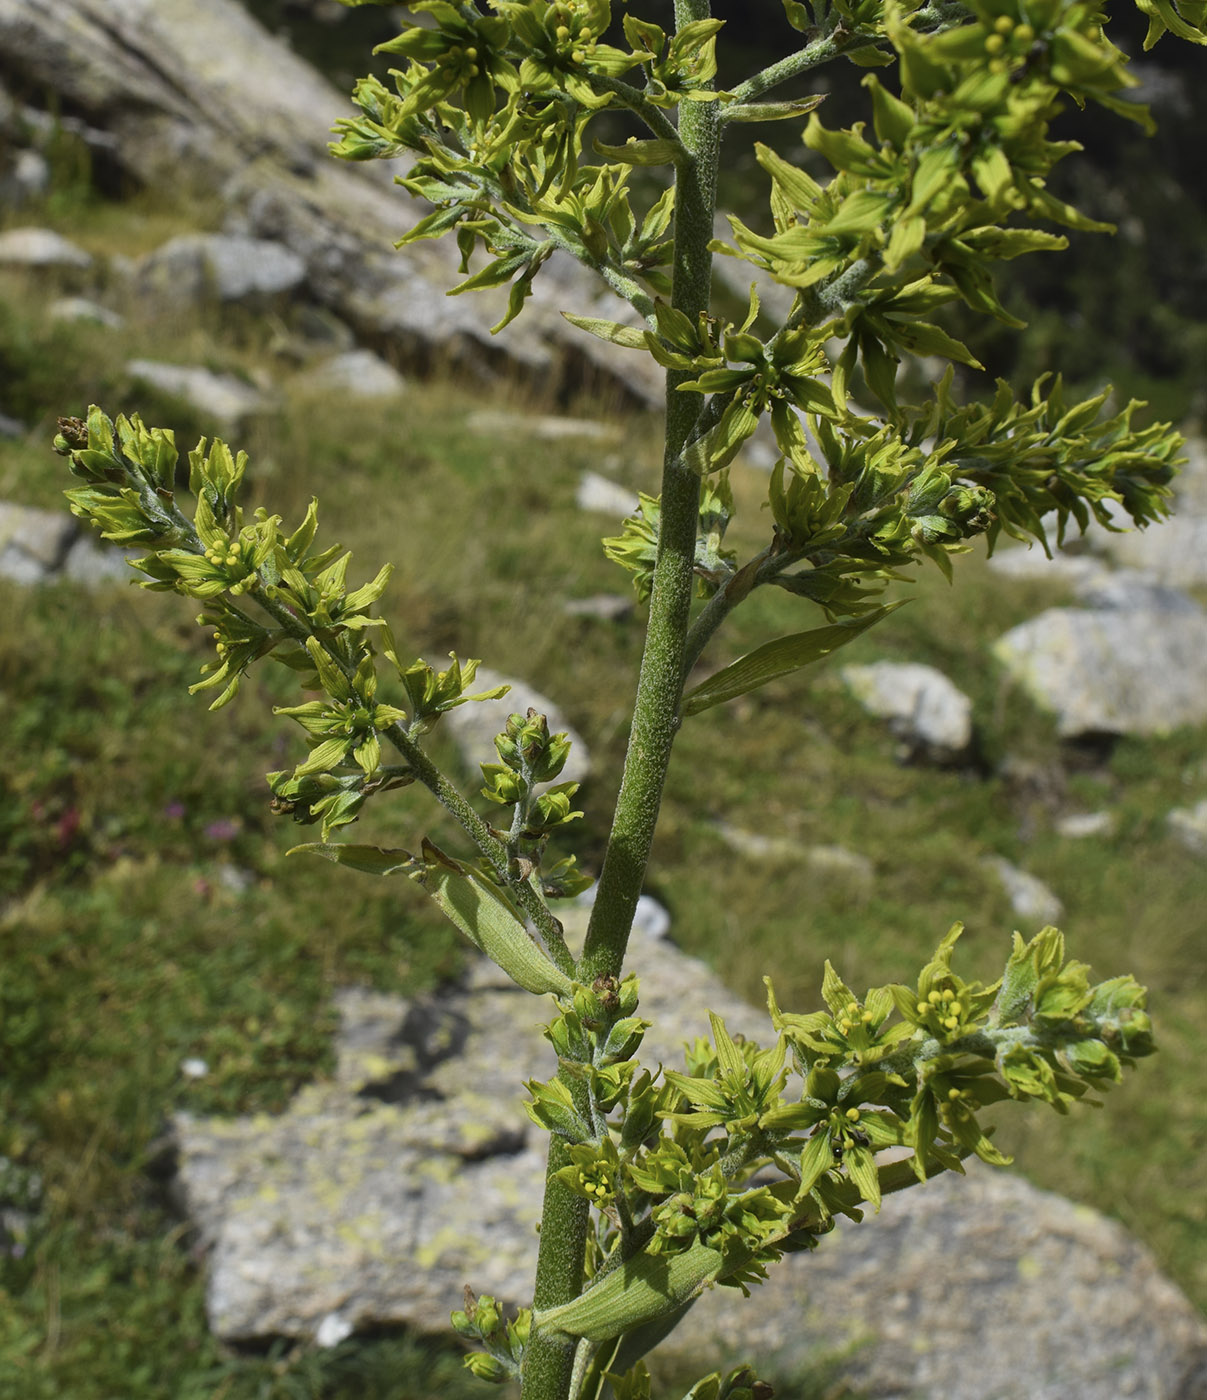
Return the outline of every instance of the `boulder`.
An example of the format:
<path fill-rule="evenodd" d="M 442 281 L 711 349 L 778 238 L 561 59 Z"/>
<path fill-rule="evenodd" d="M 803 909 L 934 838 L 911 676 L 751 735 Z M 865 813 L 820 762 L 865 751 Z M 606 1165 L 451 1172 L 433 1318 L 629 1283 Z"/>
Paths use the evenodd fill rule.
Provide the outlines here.
<path fill-rule="evenodd" d="M 470 413 L 465 424 L 471 431 L 493 436 L 527 436 L 550 442 L 578 439 L 605 442 L 617 440 L 622 434 L 621 425 L 584 418 L 493 410 L 481 410 Z"/>
<path fill-rule="evenodd" d="M 1207 855 L 1207 800 L 1203 800 L 1191 807 L 1174 809 L 1168 815 L 1167 822 L 1170 830 L 1186 848 L 1196 854 Z"/>
<path fill-rule="evenodd" d="M 127 371 L 134 379 L 175 398 L 182 399 L 201 414 L 211 418 L 227 429 L 236 429 L 246 418 L 271 409 L 271 401 L 260 391 L 232 374 L 214 372 L 202 366 L 175 364 L 139 359 L 127 363 Z"/>
<path fill-rule="evenodd" d="M 51 577 L 59 570 L 79 532 L 78 521 L 65 511 L 49 511 L 7 502 L 0 502 L 0 578 L 24 584 L 40 583 Z"/>
<path fill-rule="evenodd" d="M 576 493 L 576 503 L 581 510 L 613 517 L 620 520 L 632 515 L 639 509 L 638 493 L 593 471 L 586 471 L 582 474 Z"/>
<path fill-rule="evenodd" d="M 1117 824 L 1114 814 L 1107 809 L 1093 812 L 1069 813 L 1057 819 L 1055 829 L 1059 835 L 1068 839 L 1081 839 L 1100 836 L 1106 837 L 1114 834 Z"/>
<path fill-rule="evenodd" d="M 30 268 L 61 268 L 86 269 L 92 265 L 92 256 L 55 231 L 36 227 L 23 227 L 0 232 L 0 265 L 20 266 Z"/>
<path fill-rule="evenodd" d="M 1095 733 L 1162 734 L 1183 725 L 1207 722 L 1207 617 L 1199 609 L 1141 607 L 1110 611 L 1055 607 L 1012 629 L 995 643 L 994 652 L 1009 677 L 1023 687 L 1037 704 L 1055 714 L 1060 734 L 1066 737 Z"/>
<path fill-rule="evenodd" d="M 211 233 L 179 235 L 147 254 L 134 265 L 134 282 L 141 292 L 170 303 L 197 301 L 208 296 L 225 303 L 277 297 L 300 288 L 306 277 L 306 265 L 300 257 L 274 240 Z"/>
<path fill-rule="evenodd" d="M 1061 900 L 1043 881 L 1002 857 L 992 856 L 985 859 L 984 864 L 998 879 L 1009 898 L 1013 911 L 1023 920 L 1038 927 L 1058 923 L 1064 912 Z"/>
<path fill-rule="evenodd" d="M 371 341 L 386 341 L 416 369 L 437 362 L 490 378 L 516 364 L 543 374 L 551 386 L 592 380 L 618 390 L 629 404 L 661 404 L 662 376 L 648 360 L 569 327 L 560 310 L 613 317 L 628 306 L 605 293 L 597 278 L 560 253 L 543 266 L 522 317 L 497 338 L 489 332 L 507 307 L 506 287 L 449 300 L 445 292 L 459 280 L 455 240 L 420 242 L 398 253 L 392 243 L 429 211 L 391 184 L 408 162 L 355 164 L 333 160 L 327 150 L 334 122 L 356 113 L 350 101 L 257 21 L 237 0 L 122 0 L 0 0 L 0 71 L 18 74 L 23 90 L 47 92 L 89 130 L 100 127 L 111 146 L 105 157 L 131 179 L 150 186 L 185 186 L 226 211 L 225 232 L 280 244 L 305 265 L 307 293 Z"/>
<path fill-rule="evenodd" d="M 608 593 L 567 600 L 562 606 L 562 611 L 566 616 L 583 618 L 599 621 L 624 621 L 633 615 L 635 608 L 635 597 L 631 595 Z"/>
<path fill-rule="evenodd" d="M 391 364 L 368 349 L 353 349 L 333 356 L 313 366 L 302 375 L 300 382 L 308 389 L 365 399 L 397 398 L 407 390 L 406 380 Z"/>
<path fill-rule="evenodd" d="M 335 1075 L 302 1090 L 284 1113 L 221 1120 L 180 1114 L 175 1121 L 179 1193 L 208 1253 L 207 1309 L 216 1334 L 230 1342 L 280 1335 L 331 1344 L 358 1329 L 400 1324 L 441 1332 L 466 1283 L 516 1306 L 530 1297 L 545 1141 L 521 1111 L 523 1079 L 553 1069 L 537 1023 L 549 1010 L 512 986 L 489 963 L 477 962 L 460 986 L 409 1000 L 356 988 L 337 992 L 340 1021 Z M 880 1213 L 857 1226 L 845 1222 L 811 1254 L 790 1257 L 746 1300 L 729 1288 L 707 1292 L 664 1348 L 682 1367 L 755 1360 L 773 1377 L 835 1355 L 845 1381 L 879 1400 L 913 1400 L 918 1394 L 952 1400 L 1199 1400 L 1191 1379 L 1207 1349 L 1207 1326 L 1140 1245 L 1115 1223 L 1000 1171 L 975 1168 L 965 1180 L 944 1177 L 886 1200 Z M 645 1063 L 681 1064 L 681 1043 L 707 1031 L 706 1006 L 722 1014 L 731 1031 L 769 1042 L 767 1015 L 739 1002 L 696 961 L 656 934 L 664 918 L 633 937 L 645 1012 L 655 1021 L 642 1054 Z"/>
<path fill-rule="evenodd" d="M 89 322 L 113 329 L 120 329 L 125 323 L 124 318 L 118 313 L 85 297 L 67 297 L 54 300 L 47 309 L 51 319 L 73 322 Z"/>
<path fill-rule="evenodd" d="M 39 151 L 23 149 L 8 154 L 6 159 L 0 162 L 0 207 L 16 208 L 32 199 L 38 199 L 45 195 L 50 185 L 50 164 Z"/>
<path fill-rule="evenodd" d="M 916 754 L 943 760 L 955 759 L 967 752 L 972 740 L 971 701 L 949 679 L 935 668 L 920 664 L 882 661 L 867 665 L 847 665 L 842 670 L 843 680 L 859 703 L 871 714 L 887 719 L 893 732 Z"/>

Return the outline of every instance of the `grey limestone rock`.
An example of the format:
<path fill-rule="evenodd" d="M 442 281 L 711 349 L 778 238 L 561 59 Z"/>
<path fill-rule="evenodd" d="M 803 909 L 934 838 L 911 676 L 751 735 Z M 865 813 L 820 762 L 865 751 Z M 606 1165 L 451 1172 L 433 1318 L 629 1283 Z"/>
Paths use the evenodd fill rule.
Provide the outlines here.
<path fill-rule="evenodd" d="M 366 399 L 396 398 L 406 392 L 407 384 L 403 376 L 387 361 L 367 349 L 353 349 L 338 354 L 313 366 L 301 376 L 301 381 L 306 387 Z"/>
<path fill-rule="evenodd" d="M 184 400 L 200 412 L 218 421 L 227 428 L 235 428 L 248 417 L 267 411 L 272 402 L 259 390 L 232 374 L 218 373 L 197 365 L 182 365 L 139 359 L 127 363 L 127 371 L 134 378 L 162 392 Z"/>
<path fill-rule="evenodd" d="M 635 513 L 639 505 L 637 493 L 593 471 L 585 471 L 581 476 L 576 495 L 576 503 L 581 510 L 623 519 Z"/>
<path fill-rule="evenodd" d="M 847 665 L 842 670 L 842 677 L 856 699 L 870 713 L 887 719 L 894 732 L 914 749 L 938 758 L 954 758 L 966 752 L 972 741 L 971 702 L 948 678 L 934 668 L 919 664 L 882 661 L 866 665 Z"/>
<path fill-rule="evenodd" d="M 40 583 L 53 576 L 62 566 L 70 548 L 79 531 L 78 522 L 66 512 L 50 511 L 0 501 L 0 577 L 24 584 Z"/>
<path fill-rule="evenodd" d="M 1058 896 L 1041 880 L 1002 857 L 992 856 L 985 859 L 984 864 L 999 880 L 1007 895 L 1014 911 L 1020 918 L 1037 926 L 1058 923 L 1063 913 L 1063 906 Z"/>
<path fill-rule="evenodd" d="M 1207 618 L 1199 609 L 1140 607 L 1112 611 L 1055 607 L 1009 631 L 995 644 L 994 652 L 1010 677 L 1025 688 L 1036 702 L 1056 715 L 1060 734 L 1067 737 L 1089 733 L 1158 734 L 1207 720 Z"/>
<path fill-rule="evenodd" d="M 549 1072 L 549 1052 L 535 1024 L 547 1011 L 480 961 L 461 987 L 409 1000 L 355 988 L 336 994 L 341 1020 L 334 1077 L 303 1089 L 283 1115 L 230 1119 L 176 1118 L 180 1195 L 209 1252 L 207 1306 L 212 1327 L 228 1341 L 277 1334 L 328 1343 L 362 1327 L 399 1323 L 429 1331 L 443 1331 L 465 1283 L 514 1305 L 528 1300 L 535 1255 L 544 1142 L 520 1110 L 523 1078 Z M 664 1348 L 695 1367 L 755 1358 L 768 1374 L 788 1375 L 821 1355 L 839 1355 L 845 1379 L 877 1400 L 1120 1400 L 1200 1400 L 1186 1385 L 1207 1346 L 1207 1328 L 1184 1297 L 1160 1274 L 1148 1252 L 1115 1223 L 999 1171 L 977 1168 L 964 1180 L 944 1177 L 886 1200 L 880 1214 L 857 1226 L 845 1223 L 812 1254 L 790 1257 L 746 1300 L 729 1288 L 706 1293 Z M 766 1013 L 741 1004 L 699 964 L 658 935 L 666 914 L 655 907 L 634 937 L 645 1011 L 655 1022 L 642 1053 L 645 1063 L 680 1064 L 682 1042 L 706 1031 L 709 1006 L 736 1032 L 768 1043 Z M 568 927 L 581 929 L 586 907 L 569 910 Z"/>
<path fill-rule="evenodd" d="M 1114 831 L 1117 824 L 1114 814 L 1106 809 L 1093 812 L 1069 813 L 1059 818 L 1055 824 L 1058 834 L 1068 839 L 1081 839 L 1098 836 L 1110 836 Z"/>
<path fill-rule="evenodd" d="M 545 1145 L 522 1111 L 523 1079 L 548 1068 L 548 1049 L 538 1028 L 549 1007 L 520 992 L 490 963 L 476 962 L 464 986 L 410 1001 L 354 988 L 337 994 L 342 1026 L 334 1078 L 305 1088 L 283 1115 L 224 1120 L 180 1116 L 175 1123 L 182 1199 L 211 1249 L 207 1302 L 212 1327 L 228 1340 L 276 1334 L 312 1337 L 332 1314 L 355 1326 L 400 1321 L 428 1331 L 443 1330 L 465 1283 L 515 1302 L 525 1297 L 534 1265 Z M 740 1002 L 662 937 L 666 914 L 650 900 L 634 935 L 643 967 L 643 1004 L 657 1021 L 647 1045 L 649 1062 L 681 1062 L 681 1041 L 707 1032 L 706 1004 L 725 1016 L 733 1032 L 767 1035 L 767 1016 Z M 570 910 L 570 923 L 585 924 L 585 907 Z"/>
<path fill-rule="evenodd" d="M 602 284 L 570 259 L 556 253 L 543 268 L 523 316 L 499 338 L 489 333 L 506 308 L 507 288 L 451 300 L 444 293 L 459 280 L 457 250 L 451 241 L 424 242 L 397 253 L 391 245 L 428 210 L 391 185 L 409 162 L 354 164 L 332 160 L 327 150 L 333 123 L 355 111 L 348 99 L 260 24 L 237 0 L 122 0 L 0 0 L 0 50 L 29 88 L 49 92 L 90 129 L 103 128 L 109 159 L 143 185 L 177 180 L 184 169 L 194 190 L 222 204 L 227 232 L 279 243 L 306 266 L 306 293 L 363 334 L 389 338 L 409 363 L 445 362 L 489 380 L 515 364 L 557 379 L 564 368 L 621 390 L 630 403 L 661 403 L 661 379 L 642 358 L 576 330 L 560 317 L 562 308 L 613 316 L 619 303 L 611 298 L 597 311 Z"/>
<path fill-rule="evenodd" d="M 51 176 L 49 162 L 41 152 L 30 149 L 20 149 L 10 154 L 7 160 L 0 162 L 0 205 L 9 208 L 15 208 L 28 201 L 43 196 L 49 188 Z"/>
<path fill-rule="evenodd" d="M 170 302 L 194 301 L 208 295 L 225 302 L 274 297 L 296 290 L 306 279 L 306 265 L 298 255 L 274 240 L 227 234 L 203 233 L 176 236 L 138 261 L 134 271 L 135 286 L 141 291 Z"/>
<path fill-rule="evenodd" d="M 635 603 L 633 595 L 615 594 L 599 594 L 582 598 L 570 599 L 563 604 L 562 611 L 566 616 L 585 618 L 600 621 L 622 621 L 633 615 Z"/>
<path fill-rule="evenodd" d="M 477 410 L 467 417 L 467 427 L 472 431 L 489 435 L 502 434 L 534 437 L 540 440 L 553 442 L 571 439 L 578 439 L 605 442 L 616 440 L 622 433 L 618 425 L 585 418 L 491 410 Z"/>
<path fill-rule="evenodd" d="M 52 302 L 48 308 L 48 314 L 52 320 L 91 322 L 112 329 L 121 328 L 125 323 L 124 318 L 118 313 L 90 299 L 82 297 L 63 297 Z"/>
<path fill-rule="evenodd" d="M 70 546 L 62 562 L 61 571 L 63 577 L 89 588 L 118 583 L 127 583 L 144 575 L 133 573 L 128 563 L 130 559 L 139 557 L 146 551 L 136 550 L 124 551 L 100 540 L 91 533 L 81 533 Z"/>
<path fill-rule="evenodd" d="M 1196 854 L 1207 855 L 1207 798 L 1190 807 L 1175 809 L 1168 814 L 1167 822 L 1170 830 L 1185 847 Z"/>
<path fill-rule="evenodd" d="M 0 264 L 39 268 L 63 268 L 86 269 L 92 265 L 92 256 L 55 231 L 36 227 L 13 228 L 0 234 Z"/>

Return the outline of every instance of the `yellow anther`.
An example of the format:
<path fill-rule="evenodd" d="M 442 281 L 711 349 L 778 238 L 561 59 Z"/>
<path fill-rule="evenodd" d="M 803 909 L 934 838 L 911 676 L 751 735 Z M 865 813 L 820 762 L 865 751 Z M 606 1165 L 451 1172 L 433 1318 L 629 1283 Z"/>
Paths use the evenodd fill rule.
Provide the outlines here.
<path fill-rule="evenodd" d="M 231 551 L 237 553 L 241 551 L 242 547 L 242 541 L 233 541 L 229 547 Z"/>
<path fill-rule="evenodd" d="M 960 1022 L 959 1017 L 954 1015 L 948 1017 L 943 1021 L 943 1025 L 950 1030 L 954 1030 L 959 1026 Z"/>
<path fill-rule="evenodd" d="M 949 1002 L 953 1000 L 955 995 L 951 988 L 945 988 L 942 993 L 942 1001 Z"/>
<path fill-rule="evenodd" d="M 1021 45 L 1027 45 L 1034 41 L 1035 35 L 1035 31 L 1029 24 L 1021 23 L 1015 29 L 1013 33 L 1013 38 L 1015 42 Z M 1093 37 L 1092 30 L 1090 37 Z"/>
<path fill-rule="evenodd" d="M 989 72 L 996 75 L 1005 73 L 1008 67 L 1007 63 L 1002 58 L 992 58 L 987 65 Z"/>
<path fill-rule="evenodd" d="M 476 61 L 478 54 L 476 47 L 470 46 L 464 50 L 465 55 L 471 62 Z"/>
<path fill-rule="evenodd" d="M 986 38 L 984 46 L 987 53 L 994 54 L 1000 53 L 1004 49 L 1006 40 L 1001 33 L 993 33 Z"/>
<path fill-rule="evenodd" d="M 954 1101 L 960 1099 L 960 1090 L 954 1087 L 950 1089 L 949 1088 L 947 1096 L 949 1100 Z"/>
<path fill-rule="evenodd" d="M 918 1002 L 916 1009 L 916 1014 L 919 1016 L 923 1016 L 927 1014 L 930 1009 L 929 1005 L 924 1002 Z"/>
<path fill-rule="evenodd" d="M 928 995 L 928 1001 L 933 1005 L 937 1005 L 941 1002 L 942 998 L 940 994 L 937 990 L 932 990 Z"/>
<path fill-rule="evenodd" d="M 846 1110 L 845 1116 L 852 1123 L 860 1121 L 861 1113 L 858 1108 L 852 1107 Z"/>
<path fill-rule="evenodd" d="M 861 1015 L 861 1021 L 866 1024 L 871 1024 L 874 1019 L 873 1015 L 870 1011 L 866 1010 Z"/>
<path fill-rule="evenodd" d="M 1000 15 L 994 23 L 994 29 L 1000 34 L 1009 34 L 1014 27 L 1014 22 L 1008 15 Z"/>

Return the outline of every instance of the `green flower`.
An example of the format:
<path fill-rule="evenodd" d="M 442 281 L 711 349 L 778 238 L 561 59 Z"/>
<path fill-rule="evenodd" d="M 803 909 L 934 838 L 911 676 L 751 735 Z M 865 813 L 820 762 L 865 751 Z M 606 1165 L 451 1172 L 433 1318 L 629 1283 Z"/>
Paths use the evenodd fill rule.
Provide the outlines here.
<path fill-rule="evenodd" d="M 371 656 L 366 653 L 362 658 L 351 681 L 314 637 L 306 640 L 306 647 L 329 697 L 328 701 L 313 701 L 299 706 L 274 707 L 274 712 L 295 718 L 307 732 L 311 746 L 311 756 L 293 770 L 294 778 L 333 770 L 351 760 L 358 764 L 366 776 L 370 776 L 379 768 L 381 759 L 380 732 L 406 718 L 405 712 L 388 705 L 375 703 L 376 679 Z"/>
<path fill-rule="evenodd" d="M 390 115 L 395 123 L 432 108 L 454 94 L 462 94 L 466 110 L 477 124 L 486 123 L 495 111 L 497 85 L 509 93 L 517 91 L 519 78 L 516 68 L 503 54 L 512 33 L 505 17 L 482 17 L 470 22 L 457 7 L 443 0 L 421 0 L 408 8 L 429 13 L 436 22 L 435 27 L 412 25 L 396 38 L 378 46 L 374 53 L 398 53 L 412 60 L 406 74 L 394 73 L 404 103 Z"/>

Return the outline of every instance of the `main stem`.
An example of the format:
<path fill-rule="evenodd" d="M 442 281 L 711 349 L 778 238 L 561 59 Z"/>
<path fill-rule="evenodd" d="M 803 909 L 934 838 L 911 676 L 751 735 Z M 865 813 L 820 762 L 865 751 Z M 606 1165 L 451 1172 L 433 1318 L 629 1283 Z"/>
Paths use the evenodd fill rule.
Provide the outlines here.
<path fill-rule="evenodd" d="M 583 982 L 620 973 L 638 898 L 642 890 L 678 718 L 682 686 L 682 663 L 693 589 L 700 478 L 677 461 L 703 406 L 702 396 L 676 392 L 689 374 L 668 371 L 660 539 L 653 580 L 648 627 L 621 786 L 586 941 L 576 976 Z M 709 307 L 711 275 L 710 243 L 715 207 L 719 136 L 716 103 L 683 101 L 679 109 L 679 136 L 689 156 L 677 170 L 672 304 L 692 319 Z M 554 1136 L 550 1142 L 534 1303 L 538 1310 L 574 1300 L 583 1288 L 589 1205 L 552 1175 L 569 1161 L 562 1139 Z M 523 1361 L 522 1400 L 566 1400 L 571 1393 L 574 1349 L 538 1334 L 532 1336 Z M 710 0 L 675 0 L 676 28 L 709 17 Z M 582 1093 L 581 1082 L 571 1081 L 572 1093 Z"/>

